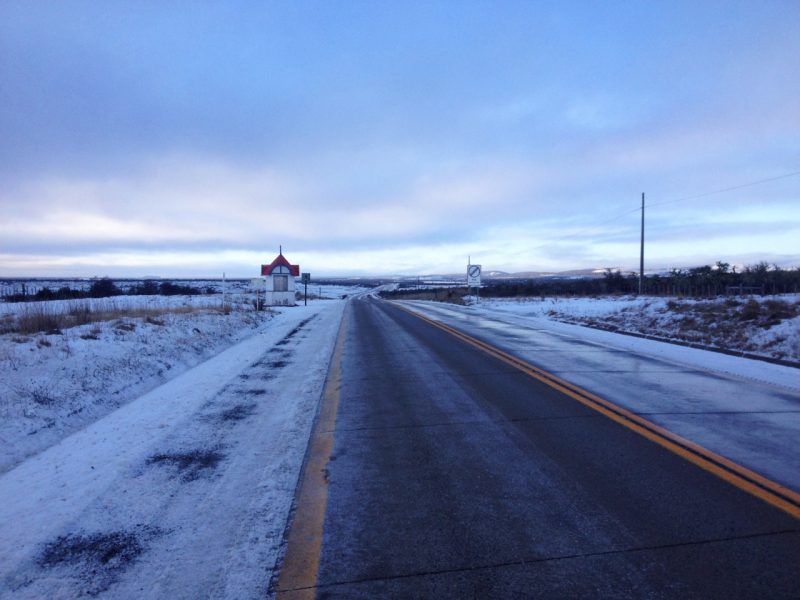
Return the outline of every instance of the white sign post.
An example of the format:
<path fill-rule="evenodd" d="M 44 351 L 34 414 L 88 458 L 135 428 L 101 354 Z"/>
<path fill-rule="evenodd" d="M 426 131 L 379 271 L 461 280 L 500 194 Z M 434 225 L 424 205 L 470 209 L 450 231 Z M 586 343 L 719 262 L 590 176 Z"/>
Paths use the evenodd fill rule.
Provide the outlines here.
<path fill-rule="evenodd" d="M 477 265 L 469 264 L 467 271 L 467 281 L 468 289 L 472 287 L 476 287 L 476 298 L 479 298 L 479 291 L 481 284 L 481 265 Z"/>
<path fill-rule="evenodd" d="M 481 284 L 481 265 L 469 265 L 467 273 L 467 281 L 469 287 L 479 287 Z"/>
<path fill-rule="evenodd" d="M 265 278 L 255 278 L 251 280 L 251 286 L 255 288 L 256 292 L 256 301 L 255 310 L 258 311 L 260 310 L 260 288 L 265 282 Z M 266 294 L 265 299 L 266 301 Z"/>

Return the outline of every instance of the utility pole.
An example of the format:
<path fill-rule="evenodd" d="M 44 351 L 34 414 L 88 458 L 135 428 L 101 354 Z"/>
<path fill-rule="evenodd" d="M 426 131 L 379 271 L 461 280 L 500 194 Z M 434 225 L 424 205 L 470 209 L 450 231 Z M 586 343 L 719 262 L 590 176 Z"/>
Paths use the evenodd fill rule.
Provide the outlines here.
<path fill-rule="evenodd" d="M 644 236 L 645 214 L 645 193 L 642 193 L 641 216 L 641 234 L 640 257 L 639 286 L 638 292 L 640 296 L 643 292 L 643 280 L 644 258 Z"/>

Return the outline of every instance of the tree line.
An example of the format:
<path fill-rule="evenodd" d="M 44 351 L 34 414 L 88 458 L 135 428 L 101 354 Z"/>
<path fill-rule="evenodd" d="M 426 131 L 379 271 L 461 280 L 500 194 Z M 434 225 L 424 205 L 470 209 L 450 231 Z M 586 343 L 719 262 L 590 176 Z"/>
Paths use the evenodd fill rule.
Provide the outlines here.
<path fill-rule="evenodd" d="M 771 266 L 765 262 L 745 266 L 740 270 L 726 262 L 719 261 L 714 265 L 707 265 L 685 269 L 673 269 L 667 273 L 646 275 L 643 280 L 643 293 L 647 295 L 660 295 L 702 297 L 711 297 L 728 294 L 758 294 L 765 295 L 800 292 L 800 268 L 783 269 L 776 265 Z M 480 292 L 487 296 L 565 295 L 636 294 L 639 288 L 639 278 L 637 273 L 624 274 L 618 270 L 606 269 L 602 278 L 558 279 L 545 279 L 505 282 L 491 282 Z"/>
<path fill-rule="evenodd" d="M 667 273 L 648 275 L 643 279 L 643 293 L 647 295 L 659 295 L 701 297 L 711 297 L 728 294 L 756 294 L 767 295 L 800 292 L 800 268 L 785 269 L 762 262 L 739 269 L 719 260 L 716 264 L 684 269 L 673 269 Z M 637 294 L 639 287 L 639 278 L 637 273 L 624 274 L 618 270 L 607 269 L 601 277 L 516 279 L 512 280 L 488 280 L 480 290 L 481 296 L 494 297 L 537 296 L 587 296 L 613 294 Z M 385 295 L 395 297 L 419 294 L 420 290 L 398 290 Z M 466 288 L 457 288 L 462 296 L 467 294 Z"/>
<path fill-rule="evenodd" d="M 22 284 L 22 292 L 4 297 L 7 302 L 16 302 L 58 300 L 98 298 L 104 298 L 122 295 L 198 295 L 204 293 L 198 288 L 193 286 L 177 284 L 168 281 L 158 282 L 151 280 L 146 280 L 123 290 L 111 278 L 102 278 L 93 282 L 88 290 L 75 289 L 65 286 L 55 289 L 44 287 L 33 293 L 28 293 L 24 284 Z M 204 292 L 213 294 L 214 290 L 209 288 Z"/>

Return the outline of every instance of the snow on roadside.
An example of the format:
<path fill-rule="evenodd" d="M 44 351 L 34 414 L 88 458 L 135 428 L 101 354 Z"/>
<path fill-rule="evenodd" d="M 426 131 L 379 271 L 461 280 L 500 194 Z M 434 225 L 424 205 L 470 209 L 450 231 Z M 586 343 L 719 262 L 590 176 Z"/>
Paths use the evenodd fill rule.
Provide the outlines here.
<path fill-rule="evenodd" d="M 490 310 L 531 317 L 544 317 L 562 322 L 586 325 L 616 331 L 631 332 L 684 341 L 800 362 L 800 294 L 789 294 L 777 296 L 700 300 L 638 296 L 611 296 L 596 298 L 540 298 L 482 299 L 479 306 Z"/>
<path fill-rule="evenodd" d="M 242 302 L 227 315 L 194 297 L 118 297 L 113 299 L 94 300 L 97 310 L 131 308 L 161 308 L 165 312 L 146 317 L 125 317 L 68 328 L 57 334 L 0 334 L 0 474 L 25 458 L 50 446 L 144 393 L 264 328 L 274 312 L 257 312 Z M 168 312 L 176 307 L 191 312 Z"/>
<path fill-rule="evenodd" d="M 467 333 L 484 332 L 488 329 L 495 330 L 498 325 L 516 328 L 518 333 L 525 332 L 525 336 L 534 335 L 538 332 L 603 348 L 618 350 L 695 369 L 724 374 L 783 388 L 794 393 L 800 392 L 800 378 L 794 368 L 706 350 L 665 343 L 660 340 L 621 335 L 615 332 L 587 327 L 554 319 L 545 312 L 528 312 L 517 306 L 509 310 L 505 307 L 498 308 L 489 302 L 478 305 L 462 306 L 439 302 L 411 300 L 402 301 L 404 305 L 422 312 L 430 317 L 463 327 Z M 547 364 L 550 356 L 539 355 L 528 359 L 544 368 L 558 369 Z M 521 351 L 524 359 L 526 343 L 522 343 Z M 502 347 L 502 341 L 498 339 L 498 345 Z"/>
<path fill-rule="evenodd" d="M 323 301 L 284 310 L 249 338 L 131 402 L 17 466 L 0 477 L 0 598 L 66 598 L 89 594 L 118 598 L 251 598 L 264 597 L 277 557 L 344 304 L 340 301 Z"/>

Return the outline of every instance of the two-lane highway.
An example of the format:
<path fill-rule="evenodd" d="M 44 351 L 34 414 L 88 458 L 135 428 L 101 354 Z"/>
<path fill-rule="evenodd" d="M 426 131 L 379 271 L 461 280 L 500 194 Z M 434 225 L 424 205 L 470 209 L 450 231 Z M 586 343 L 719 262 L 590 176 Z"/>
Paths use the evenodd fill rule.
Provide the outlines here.
<path fill-rule="evenodd" d="M 282 571 L 275 587 L 279 597 L 510 598 L 514 597 L 671 598 L 796 598 L 800 592 L 800 527 L 797 519 L 507 363 L 388 302 L 360 298 L 348 305 L 331 367 L 325 397 L 309 451 Z"/>

